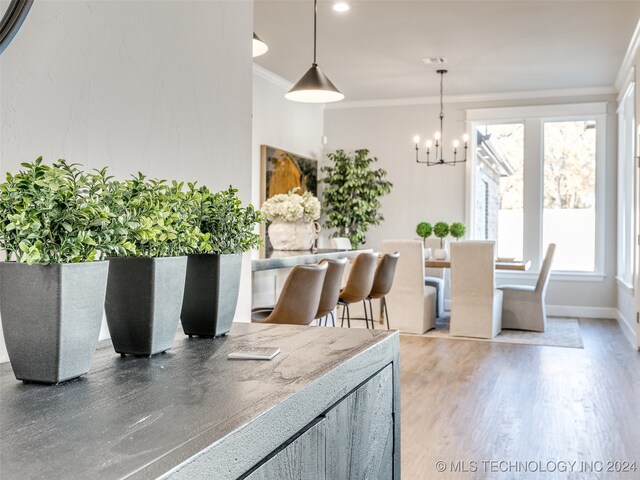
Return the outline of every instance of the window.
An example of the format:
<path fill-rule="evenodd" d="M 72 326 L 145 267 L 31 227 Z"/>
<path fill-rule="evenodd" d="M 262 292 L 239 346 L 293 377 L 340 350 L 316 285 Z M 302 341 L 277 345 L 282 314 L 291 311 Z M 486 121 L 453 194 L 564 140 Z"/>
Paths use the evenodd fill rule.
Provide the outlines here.
<path fill-rule="evenodd" d="M 521 122 L 513 124 L 485 124 L 476 126 L 477 145 L 476 150 L 477 165 L 476 178 L 481 185 L 476 206 L 478 219 L 484 218 L 484 222 L 477 222 L 478 226 L 484 224 L 475 239 L 496 241 L 498 257 L 523 258 L 523 168 L 524 126 Z"/>
<path fill-rule="evenodd" d="M 617 279 L 631 289 L 633 282 L 634 229 L 633 212 L 633 169 L 635 147 L 634 142 L 635 138 L 634 129 L 635 122 L 634 113 L 635 94 L 633 81 L 631 82 L 620 102 L 618 110 L 619 127 L 618 158 L 618 241 Z"/>
<path fill-rule="evenodd" d="M 592 272 L 595 268 L 595 240 L 596 236 L 595 219 L 596 121 L 592 120 L 579 120 L 575 121 L 550 121 L 544 123 L 544 181 L 543 246 L 554 242 L 557 246 L 557 253 L 554 258 L 554 268 L 558 270 Z"/>
<path fill-rule="evenodd" d="M 468 168 L 467 187 L 468 197 L 471 201 L 467 220 L 474 238 L 496 240 L 498 256 L 532 260 L 532 272 L 538 271 L 549 243 L 557 243 L 553 269 L 578 275 L 588 273 L 603 275 L 604 222 L 602 213 L 604 202 L 604 149 L 607 103 L 598 103 L 467 110 L 467 118 L 471 131 L 475 132 L 472 159 Z"/>

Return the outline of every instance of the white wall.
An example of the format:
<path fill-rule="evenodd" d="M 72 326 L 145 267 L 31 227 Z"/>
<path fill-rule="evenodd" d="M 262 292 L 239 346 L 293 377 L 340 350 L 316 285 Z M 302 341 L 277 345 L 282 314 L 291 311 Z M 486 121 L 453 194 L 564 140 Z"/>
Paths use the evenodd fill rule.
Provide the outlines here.
<path fill-rule="evenodd" d="M 419 221 L 466 221 L 465 165 L 428 167 L 416 163 L 412 138 L 416 133 L 424 137 L 439 130 L 438 120 L 439 104 L 380 106 L 346 105 L 329 106 L 325 111 L 325 134 L 328 138 L 327 153 L 341 147 L 346 150 L 366 148 L 379 159 L 378 166 L 387 170 L 389 180 L 395 184 L 392 193 L 381 198 L 382 210 L 386 220 L 379 226 L 373 227 L 367 235 L 366 245 L 377 250 L 381 248 L 381 240 L 391 238 L 416 238 L 415 227 Z M 527 100 L 501 100 L 449 103 L 445 99 L 445 121 L 444 128 L 448 151 L 451 140 L 464 134 L 466 109 L 543 104 L 606 101 L 610 102 L 607 126 L 606 193 L 605 215 L 606 221 L 605 268 L 606 278 L 602 281 L 561 281 L 553 278 L 546 297 L 550 305 L 596 307 L 590 311 L 612 317 L 616 303 L 615 292 L 615 167 L 617 134 L 614 99 L 609 94 L 566 98 L 534 98 Z M 509 279 L 509 283 L 520 283 L 516 280 Z"/>
<path fill-rule="evenodd" d="M 108 165 L 116 177 L 125 177 L 140 170 L 152 176 L 196 180 L 216 190 L 235 185 L 243 201 L 251 201 L 252 162 L 251 141 L 252 78 L 251 39 L 254 3 L 250 0 L 202 1 L 97 1 L 35 2 L 21 29 L 0 58 L 0 103 L 1 107 L 0 174 L 15 170 L 21 162 L 30 161 L 42 154 L 47 161 L 62 158 L 91 167 Z M 249 257 L 245 257 L 237 319 L 249 319 L 251 283 Z M 0 361 L 7 358 L 0 340 Z"/>
<path fill-rule="evenodd" d="M 253 126 L 252 149 L 252 176 L 253 180 L 252 201 L 258 207 L 262 202 L 260 189 L 261 161 L 261 145 L 268 145 L 312 158 L 322 159 L 322 144 L 324 109 L 322 105 L 306 104 L 289 101 L 283 97 L 290 88 L 292 84 L 254 63 L 253 78 Z M 290 269 L 282 269 L 255 273 L 253 277 L 253 306 L 265 306 L 274 304 L 278 293 Z"/>

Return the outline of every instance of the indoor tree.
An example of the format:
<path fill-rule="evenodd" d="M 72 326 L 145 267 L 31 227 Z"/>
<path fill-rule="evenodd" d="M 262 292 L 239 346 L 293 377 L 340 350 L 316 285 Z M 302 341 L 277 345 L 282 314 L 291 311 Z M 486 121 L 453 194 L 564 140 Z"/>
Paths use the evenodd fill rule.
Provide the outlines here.
<path fill-rule="evenodd" d="M 390 192 L 393 184 L 385 179 L 387 172 L 383 169 L 372 169 L 373 165 L 377 158 L 369 156 L 369 151 L 365 149 L 358 149 L 351 155 L 341 149 L 327 155 L 333 164 L 320 169 L 326 176 L 321 180 L 326 186 L 323 195 L 323 201 L 327 219 L 325 223 L 325 227 L 337 229 L 333 236 L 349 238 L 354 249 L 365 243 L 365 235 L 371 225 L 379 225 L 384 218 L 380 211 L 380 197 Z"/>

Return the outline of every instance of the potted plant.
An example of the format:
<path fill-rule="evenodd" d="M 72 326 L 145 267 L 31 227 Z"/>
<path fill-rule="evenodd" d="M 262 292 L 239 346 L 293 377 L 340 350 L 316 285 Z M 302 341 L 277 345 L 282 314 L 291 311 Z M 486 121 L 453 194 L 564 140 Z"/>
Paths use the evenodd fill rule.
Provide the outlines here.
<path fill-rule="evenodd" d="M 261 210 L 265 220 L 270 223 L 268 227 L 269 239 L 274 250 L 308 250 L 312 248 L 314 242 L 318 235 L 320 228 L 316 222 L 320 216 L 320 201 L 308 191 L 301 194 L 297 193 L 298 188 L 294 188 L 286 194 L 280 194 L 272 196 L 263 203 Z"/>
<path fill-rule="evenodd" d="M 423 244 L 425 248 L 426 246 L 426 238 L 427 238 L 432 235 L 433 229 L 433 228 L 431 224 L 423 221 L 418 224 L 416 228 L 416 232 L 423 240 Z"/>
<path fill-rule="evenodd" d="M 343 149 L 327 155 L 334 164 L 329 166 L 324 166 L 320 169 L 326 176 L 321 181 L 327 186 L 323 192 L 324 206 L 327 217 L 326 226 L 337 229 L 333 236 L 349 238 L 354 249 L 365 243 L 365 236 L 370 226 L 379 224 L 385 219 L 380 212 L 380 197 L 390 192 L 393 184 L 385 179 L 387 172 L 383 169 L 372 169 L 373 164 L 378 161 L 376 157 L 370 157 L 368 149 L 360 149 L 350 156 Z"/>
<path fill-rule="evenodd" d="M 254 248 L 258 248 L 262 243 L 261 237 L 253 231 L 261 219 L 260 213 L 250 204 L 243 208 L 237 196 L 237 190 L 232 188 L 213 194 L 205 187 L 196 188 L 195 184 L 189 184 L 189 192 L 193 200 L 196 224 L 204 235 L 204 239 L 194 253 L 189 254 L 187 263 L 186 284 L 180 317 L 184 332 L 190 336 L 195 335 L 209 337 L 215 337 L 227 334 L 230 330 L 237 306 L 242 262 L 242 253 Z"/>
<path fill-rule="evenodd" d="M 449 225 L 445 222 L 437 222 L 434 226 L 433 231 L 434 235 L 440 239 L 440 248 L 435 250 L 434 257 L 439 260 L 443 260 L 447 258 L 447 252 L 445 247 L 444 240 L 450 233 L 450 229 Z"/>
<path fill-rule="evenodd" d="M 6 261 L 0 263 L 0 311 L 6 346 L 14 374 L 18 380 L 55 384 L 78 377 L 88 372 L 100 333 L 107 284 L 108 262 L 102 260 L 106 253 L 123 247 L 115 243 L 116 236 L 111 228 L 111 213 L 104 204 L 102 196 L 108 182 L 105 169 L 88 175 L 62 159 L 50 165 L 43 164 L 41 156 L 34 163 L 22 163 L 23 170 L 14 175 L 8 173 L 5 182 L 0 185 L 0 248 L 6 253 Z"/>
<path fill-rule="evenodd" d="M 466 227 L 463 223 L 459 222 L 453 222 L 450 226 L 450 235 L 455 238 L 456 238 L 456 242 L 457 241 L 465 235 L 466 231 Z"/>
<path fill-rule="evenodd" d="M 148 356 L 168 350 L 172 345 L 179 321 L 184 291 L 187 260 L 186 255 L 196 250 L 204 239 L 193 219 L 194 212 L 188 195 L 182 190 L 184 184 L 175 182 L 169 185 L 163 180 L 150 180 L 141 174 L 125 182 L 113 182 L 109 194 L 109 204 L 117 219 L 126 225 L 126 248 L 119 251 L 110 260 L 105 309 L 111 338 L 115 351 L 123 355 Z"/>

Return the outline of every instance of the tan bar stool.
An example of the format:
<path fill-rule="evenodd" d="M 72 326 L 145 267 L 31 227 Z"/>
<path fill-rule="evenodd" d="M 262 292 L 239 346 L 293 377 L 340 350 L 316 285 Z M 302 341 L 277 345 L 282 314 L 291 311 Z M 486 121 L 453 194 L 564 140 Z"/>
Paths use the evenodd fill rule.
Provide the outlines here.
<path fill-rule="evenodd" d="M 371 315 L 372 325 L 374 325 L 372 304 L 371 299 L 380 299 L 386 320 L 388 330 L 389 328 L 389 319 L 386 301 L 386 296 L 390 291 L 392 286 L 398 260 L 400 256 L 399 252 L 385 254 L 377 267 L 371 292 L 366 299 L 369 303 L 369 307 Z M 366 302 L 364 306 L 366 311 Z"/>
<path fill-rule="evenodd" d="M 367 298 L 372 289 L 378 256 L 376 253 L 366 252 L 362 252 L 356 259 L 352 267 L 345 287 L 340 294 L 338 304 L 343 306 L 341 327 L 344 325 L 345 311 L 347 316 L 347 324 L 350 329 L 350 319 L 349 305 L 363 301 Z M 367 311 L 365 307 L 365 321 L 368 329 L 369 328 Z"/>
<path fill-rule="evenodd" d="M 265 317 L 267 311 L 263 309 L 252 310 L 252 323 L 270 323 L 304 325 L 310 324 L 315 318 L 319 304 L 325 276 L 329 264 L 324 264 L 299 265 L 295 266 L 287 278 L 277 302 L 272 311 Z"/>
<path fill-rule="evenodd" d="M 322 289 L 318 310 L 315 317 L 318 321 L 319 326 L 324 317 L 326 326 L 329 316 L 331 316 L 333 326 L 335 327 L 335 319 L 333 311 L 336 307 L 339 298 L 342 279 L 345 268 L 348 262 L 346 257 L 341 259 L 324 259 L 319 264 L 326 263 L 328 266 Z"/>

